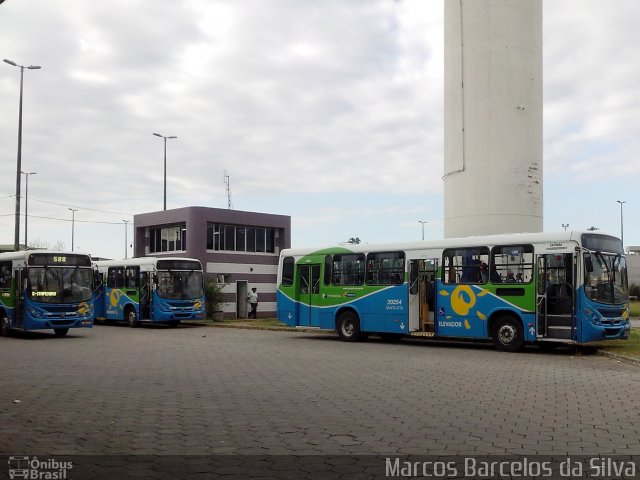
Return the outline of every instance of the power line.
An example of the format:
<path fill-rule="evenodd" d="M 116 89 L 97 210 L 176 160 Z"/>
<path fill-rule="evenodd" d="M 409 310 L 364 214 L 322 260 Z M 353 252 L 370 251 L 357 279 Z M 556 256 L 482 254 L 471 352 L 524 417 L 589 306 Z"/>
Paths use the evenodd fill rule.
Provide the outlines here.
<path fill-rule="evenodd" d="M 77 208 L 82 210 L 113 214 L 122 215 L 135 216 L 131 213 L 122 212 L 106 211 L 107 210 L 94 209 L 83 206 L 79 207 L 80 206 L 61 203 L 42 200 L 34 198 L 29 198 L 29 200 L 49 204 L 60 206 Z M 0 199 L 7 198 L 15 197 L 15 195 L 9 195 L 0 197 Z"/>
<path fill-rule="evenodd" d="M 32 215 L 28 215 L 28 218 L 33 218 L 53 220 L 59 221 L 70 222 L 74 221 L 77 223 L 86 223 L 101 224 L 122 225 L 122 222 L 93 221 L 87 220 L 82 220 L 74 219 L 76 220 L 59 218 Z M 10 214 L 1 214 L 0 217 L 14 216 L 14 212 Z"/>

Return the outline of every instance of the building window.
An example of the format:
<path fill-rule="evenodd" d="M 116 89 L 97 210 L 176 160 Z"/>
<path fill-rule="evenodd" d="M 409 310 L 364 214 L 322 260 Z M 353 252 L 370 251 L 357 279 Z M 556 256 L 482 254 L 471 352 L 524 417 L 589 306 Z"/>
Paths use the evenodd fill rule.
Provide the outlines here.
<path fill-rule="evenodd" d="M 216 283 L 221 284 L 230 284 L 231 282 L 231 275 L 229 274 L 216 274 L 215 279 L 216 277 Z"/>
<path fill-rule="evenodd" d="M 255 229 L 253 228 L 248 228 L 250 227 L 246 228 L 246 251 L 249 252 L 255 252 L 256 250 L 255 237 Z"/>
<path fill-rule="evenodd" d="M 182 224 L 183 225 L 177 225 L 165 227 L 151 228 L 149 230 L 150 243 L 149 248 L 150 253 L 182 251 L 186 250 L 186 225 Z"/>
<path fill-rule="evenodd" d="M 210 224 L 207 225 L 207 235 L 206 246 L 208 250 L 227 251 L 270 253 L 275 253 L 275 229 L 269 228 L 251 227 L 232 225 Z"/>

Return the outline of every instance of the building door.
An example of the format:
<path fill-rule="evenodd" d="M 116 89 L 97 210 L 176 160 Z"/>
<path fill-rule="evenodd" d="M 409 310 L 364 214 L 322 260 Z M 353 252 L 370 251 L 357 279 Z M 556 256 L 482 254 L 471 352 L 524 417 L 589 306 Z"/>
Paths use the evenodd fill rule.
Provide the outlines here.
<path fill-rule="evenodd" d="M 298 317 L 300 320 L 299 326 L 303 326 L 320 327 L 320 313 L 319 308 L 321 296 L 320 291 L 320 276 L 321 268 L 320 264 L 311 264 L 309 265 L 302 265 L 298 267 L 299 288 L 298 295 L 298 309 L 299 307 Z"/>
<path fill-rule="evenodd" d="M 236 314 L 237 318 L 248 318 L 248 304 L 247 300 L 248 294 L 248 281 L 244 280 L 240 280 L 236 282 Z"/>

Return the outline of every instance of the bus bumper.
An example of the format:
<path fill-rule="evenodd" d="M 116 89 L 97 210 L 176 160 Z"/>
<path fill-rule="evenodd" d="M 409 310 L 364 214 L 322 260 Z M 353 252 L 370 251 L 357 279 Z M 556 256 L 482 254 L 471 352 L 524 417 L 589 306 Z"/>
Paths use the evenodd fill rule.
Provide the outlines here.
<path fill-rule="evenodd" d="M 586 325 L 582 334 L 582 343 L 605 340 L 627 340 L 630 334 L 631 324 L 627 319 L 627 322 L 616 325 L 611 325 L 605 324 L 601 325 L 587 324 Z"/>
<path fill-rule="evenodd" d="M 93 317 L 54 319 L 49 318 L 45 319 L 37 319 L 27 317 L 24 322 L 23 329 L 24 330 L 60 329 L 65 328 L 92 328 L 94 323 Z"/>
<path fill-rule="evenodd" d="M 153 323 L 161 323 L 174 322 L 186 320 L 206 320 L 206 314 L 204 311 L 192 312 L 186 312 L 182 311 L 174 312 L 164 312 L 158 311 L 154 313 Z"/>

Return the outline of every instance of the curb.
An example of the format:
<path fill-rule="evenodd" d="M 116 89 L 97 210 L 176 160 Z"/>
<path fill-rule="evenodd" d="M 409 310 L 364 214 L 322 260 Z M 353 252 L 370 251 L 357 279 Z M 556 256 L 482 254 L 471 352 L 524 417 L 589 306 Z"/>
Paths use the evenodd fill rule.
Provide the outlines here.
<path fill-rule="evenodd" d="M 634 365 L 640 367 L 640 359 L 632 357 L 621 355 L 610 352 L 603 351 L 597 350 L 597 354 L 603 356 L 610 358 L 619 362 L 629 363 Z"/>
<path fill-rule="evenodd" d="M 217 324 L 210 324 L 207 326 L 218 328 L 229 328 L 242 329 L 257 330 L 276 331 L 299 332 L 304 332 L 323 333 L 323 334 L 330 333 L 334 332 L 329 330 L 316 329 L 284 327 L 274 326 L 258 326 L 243 324 Z"/>

